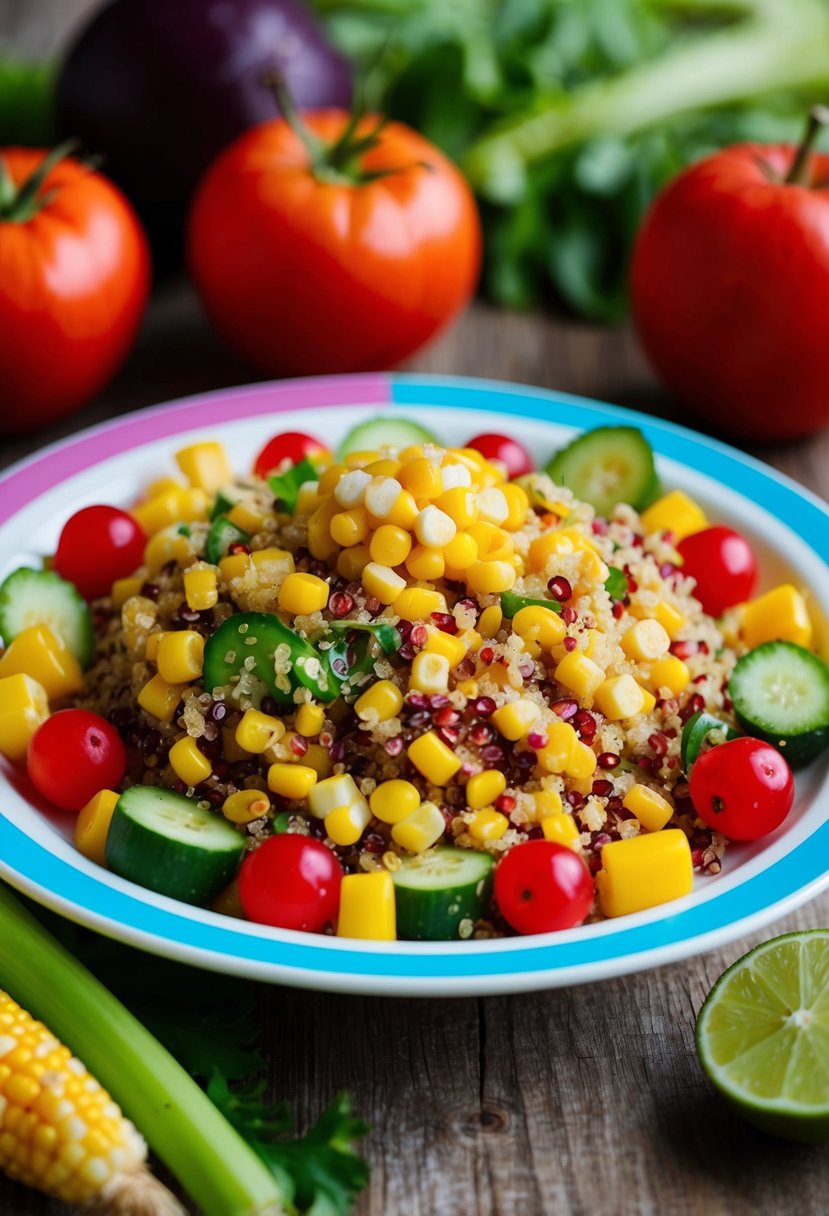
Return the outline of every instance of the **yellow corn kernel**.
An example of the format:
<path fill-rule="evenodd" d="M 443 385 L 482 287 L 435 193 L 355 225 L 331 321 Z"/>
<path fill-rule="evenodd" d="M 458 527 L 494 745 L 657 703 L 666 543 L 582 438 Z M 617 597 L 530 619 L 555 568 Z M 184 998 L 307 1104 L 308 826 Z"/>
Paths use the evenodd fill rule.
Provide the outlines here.
<path fill-rule="evenodd" d="M 178 530 L 182 525 L 173 525 L 158 532 L 149 539 L 144 549 L 143 560 L 151 576 L 157 574 L 167 562 L 172 561 L 183 564 L 193 551 L 189 538 Z M 140 591 L 140 586 L 135 593 Z"/>
<path fill-rule="evenodd" d="M 369 533 L 368 514 L 364 506 L 358 506 L 346 511 L 338 512 L 331 520 L 330 529 L 333 540 L 343 547 L 349 547 L 364 542 L 367 538 Z"/>
<path fill-rule="evenodd" d="M 26 673 L 20 672 L 0 678 L 0 752 L 12 761 L 24 760 L 30 739 L 49 715 L 48 696 L 42 685 Z"/>
<path fill-rule="evenodd" d="M 674 807 L 661 794 L 647 786 L 640 784 L 635 784 L 625 795 L 623 799 L 623 806 L 634 814 L 643 829 L 647 831 L 658 831 L 664 828 L 672 816 Z"/>
<path fill-rule="evenodd" d="M 244 789 L 229 795 L 225 800 L 222 806 L 222 814 L 231 822 L 242 825 L 250 823 L 265 816 L 269 811 L 271 804 L 267 794 L 257 789 Z"/>
<path fill-rule="evenodd" d="M 539 762 L 546 771 L 554 773 L 562 773 L 568 770 L 575 752 L 576 744 L 580 742 L 574 729 L 567 722 L 560 721 L 549 724 L 546 728 L 547 742 L 538 754 Z"/>
<path fill-rule="evenodd" d="M 427 581 L 437 580 L 444 577 L 446 565 L 444 555 L 440 548 L 431 548 L 418 544 L 411 551 L 405 562 L 406 568 L 412 578 Z"/>
<path fill-rule="evenodd" d="M 247 752 L 253 754 L 260 754 L 281 740 L 285 734 L 285 726 L 281 719 L 264 713 L 255 709 L 247 709 L 236 727 L 235 736 L 236 743 Z"/>
<path fill-rule="evenodd" d="M 601 857 L 602 867 L 596 878 L 600 909 L 605 917 L 615 917 L 629 914 L 666 903 L 691 893 L 693 885 L 693 873 L 690 847 L 685 833 L 678 829 L 667 829 L 662 831 L 610 842 L 603 847 Z"/>
<path fill-rule="evenodd" d="M 209 495 L 202 489 L 197 487 L 167 490 L 148 499 L 132 508 L 130 512 L 148 537 L 163 529 L 173 524 L 206 519 Z"/>
<path fill-rule="evenodd" d="M 74 836 L 75 844 L 79 852 L 100 866 L 106 866 L 105 848 L 106 840 L 114 809 L 119 797 L 117 792 L 107 789 L 102 789 L 91 798 L 81 810 L 76 821 Z"/>
<path fill-rule="evenodd" d="M 328 603 L 329 585 L 322 579 L 312 574 L 295 572 L 287 575 L 279 589 L 277 599 L 278 606 L 285 612 L 295 615 L 305 615 L 322 611 Z"/>
<path fill-rule="evenodd" d="M 175 459 L 181 471 L 191 484 L 212 494 L 223 486 L 233 481 L 233 471 L 223 445 L 216 441 L 207 441 L 194 444 L 179 450 L 176 454 Z"/>
<path fill-rule="evenodd" d="M 670 531 L 675 542 L 679 543 L 688 536 L 707 527 L 707 520 L 702 508 L 681 490 L 673 490 L 659 499 L 641 513 L 640 519 L 646 534 L 665 531 Z"/>
<path fill-rule="evenodd" d="M 420 805 L 420 795 L 416 787 L 410 782 L 400 779 L 393 779 L 379 783 L 369 797 L 370 809 L 376 818 L 387 824 L 396 824 L 414 812 Z"/>
<path fill-rule="evenodd" d="M 573 744 L 571 753 L 566 766 L 566 773 L 577 781 L 583 780 L 589 777 L 595 772 L 597 765 L 597 758 L 592 748 L 583 742 L 577 739 Z"/>
<path fill-rule="evenodd" d="M 368 465 L 380 459 L 380 454 L 374 450 L 363 450 L 351 452 L 344 457 L 346 467 L 350 469 L 363 469 Z"/>
<path fill-rule="evenodd" d="M 440 738 L 434 731 L 428 731 L 413 741 L 407 749 L 407 757 L 428 781 L 437 786 L 445 786 L 461 767 L 461 760 Z"/>
<path fill-rule="evenodd" d="M 501 526 L 508 532 L 520 531 L 526 523 L 530 507 L 528 495 L 522 487 L 514 483 L 510 483 L 499 487 L 507 503 L 508 513 L 506 518 Z"/>
<path fill-rule="evenodd" d="M 171 475 L 165 475 L 153 480 L 144 489 L 141 496 L 141 501 L 145 501 L 156 496 L 172 490 L 178 491 L 186 488 L 186 484 Z"/>
<path fill-rule="evenodd" d="M 499 708 L 491 715 L 491 720 L 501 735 L 508 740 L 514 742 L 526 737 L 538 720 L 540 715 L 540 707 L 533 701 L 526 698 L 520 698 Z"/>
<path fill-rule="evenodd" d="M 409 680 L 409 689 L 429 694 L 438 694 L 447 691 L 450 668 L 449 660 L 443 655 L 423 650 L 414 657 L 411 666 L 411 672 Z"/>
<path fill-rule="evenodd" d="M 662 658 L 669 650 L 670 638 L 664 627 L 654 618 L 639 621 L 627 630 L 621 640 L 622 649 L 630 659 L 647 662 Z"/>
<path fill-rule="evenodd" d="M 502 485 L 506 480 L 506 474 L 505 467 L 499 462 L 488 461 L 486 459 L 481 467 L 480 475 L 481 485 L 485 487 Z"/>
<path fill-rule="evenodd" d="M 399 595 L 406 589 L 406 580 L 399 575 L 391 568 L 375 562 L 369 562 L 362 571 L 362 584 L 367 593 L 387 605 L 394 603 Z"/>
<path fill-rule="evenodd" d="M 411 622 L 422 621 L 428 621 L 434 612 L 446 612 L 446 602 L 443 594 L 431 589 L 421 588 L 408 588 L 401 591 L 394 601 L 394 611 L 400 618 Z"/>
<path fill-rule="evenodd" d="M 516 574 L 515 567 L 506 561 L 496 560 L 477 560 L 465 572 L 465 579 L 469 588 L 478 594 L 498 593 L 509 590 L 515 584 Z"/>
<path fill-rule="evenodd" d="M 146 641 L 144 649 L 144 658 L 146 662 L 157 663 L 159 650 L 162 637 L 164 636 L 164 632 L 160 630 L 156 631 L 148 635 Z"/>
<path fill-rule="evenodd" d="M 251 556 L 244 553 L 238 553 L 222 557 L 219 562 L 218 565 L 223 578 L 228 584 L 233 579 L 243 576 L 251 566 Z"/>
<path fill-rule="evenodd" d="M 238 528 L 252 535 L 260 530 L 264 521 L 263 515 L 248 502 L 238 501 L 227 514 L 227 518 Z"/>
<path fill-rule="evenodd" d="M 507 561 L 511 559 L 514 553 L 514 540 L 507 532 L 491 523 L 480 520 L 468 527 L 466 531 L 475 541 L 478 546 L 480 561 Z"/>
<path fill-rule="evenodd" d="M 580 831 L 572 815 L 562 812 L 548 815 L 541 819 L 540 824 L 545 839 L 569 848 L 578 848 L 580 839 Z"/>
<path fill-rule="evenodd" d="M 170 684 L 183 684 L 197 679 L 202 673 L 205 641 L 203 637 L 194 630 L 179 630 L 150 635 L 150 638 L 158 637 L 156 662 L 158 671 L 162 678 Z"/>
<path fill-rule="evenodd" d="M 457 690 L 463 694 L 469 700 L 473 699 L 478 696 L 480 691 L 478 682 L 474 679 L 468 679 L 461 682 L 457 685 Z"/>
<path fill-rule="evenodd" d="M 371 477 L 365 488 L 364 499 L 364 504 L 372 520 L 377 522 L 385 520 L 394 507 L 398 497 L 403 491 L 399 482 L 395 477 L 377 476 Z"/>
<path fill-rule="evenodd" d="M 369 547 L 365 545 L 359 545 L 341 551 L 337 558 L 336 569 L 340 575 L 350 581 L 359 579 L 364 568 L 371 560 Z"/>
<path fill-rule="evenodd" d="M 445 833 L 445 823 L 442 813 L 434 802 L 423 802 L 415 811 L 392 827 L 391 835 L 396 844 L 414 854 L 418 854 L 433 846 Z"/>
<path fill-rule="evenodd" d="M 310 516 L 321 504 L 323 500 L 319 492 L 319 482 L 313 480 L 302 483 L 298 490 L 294 515 L 299 516 Z"/>
<path fill-rule="evenodd" d="M 336 463 L 331 465 L 321 473 L 318 484 L 318 492 L 320 496 L 326 496 L 332 494 L 341 477 L 347 472 L 346 464 Z"/>
<path fill-rule="evenodd" d="M 325 718 L 325 712 L 322 706 L 310 702 L 306 702 L 301 705 L 296 714 L 295 721 L 296 732 L 306 738 L 310 738 L 319 734 L 324 724 Z"/>
<path fill-rule="evenodd" d="M 546 817 L 550 817 L 563 812 L 563 804 L 560 794 L 555 790 L 543 789 L 532 794 L 536 812 L 536 817 L 540 823 Z"/>
<path fill-rule="evenodd" d="M 113 582 L 110 593 L 111 602 L 113 609 L 120 610 L 125 602 L 134 595 L 138 595 L 145 580 L 140 576 L 132 576 L 125 578 L 117 579 Z"/>
<path fill-rule="evenodd" d="M 447 633 L 437 629 L 431 629 L 424 649 L 425 653 L 442 656 L 447 660 L 450 670 L 455 668 L 467 655 L 467 646 L 461 637 Z"/>
<path fill-rule="evenodd" d="M 364 799 L 360 804 L 350 804 L 335 808 L 326 814 L 324 820 L 326 832 L 330 839 L 336 844 L 342 846 L 349 846 L 357 843 L 371 819 L 371 814 Z"/>
<path fill-rule="evenodd" d="M 646 702 L 646 693 L 631 675 L 626 674 L 606 679 L 595 691 L 594 697 L 595 705 L 608 720 L 613 721 L 631 718 L 643 712 Z"/>
<path fill-rule="evenodd" d="M 327 778 L 330 774 L 333 763 L 328 749 L 317 743 L 311 743 L 302 757 L 304 765 L 314 769 L 319 780 Z"/>
<path fill-rule="evenodd" d="M 371 462 L 364 466 L 364 471 L 368 473 L 373 477 L 379 476 L 397 478 L 397 475 L 402 466 L 402 462 L 400 460 L 388 458 L 382 458 Z"/>
<path fill-rule="evenodd" d="M 354 707 L 357 717 L 366 722 L 380 722 L 389 720 L 398 714 L 403 704 L 403 695 L 396 685 L 390 680 L 380 680 L 369 687 L 357 700 Z"/>
<path fill-rule="evenodd" d="M 230 725 L 222 726 L 222 754 L 223 758 L 232 764 L 240 760 L 248 759 L 250 754 L 236 741 L 236 731 L 234 726 Z"/>
<path fill-rule="evenodd" d="M 83 683 L 83 675 L 77 660 L 58 635 L 48 625 L 40 624 L 22 630 L 9 644 L 0 658 L 0 678 L 20 674 L 28 675 L 42 686 L 50 702 L 70 695 L 80 690 Z"/>
<path fill-rule="evenodd" d="M 393 567 L 402 564 L 408 557 L 412 549 L 411 535 L 405 530 L 395 525 L 389 524 L 383 524 L 373 532 L 369 544 L 369 549 L 372 561 L 388 567 Z"/>
<path fill-rule="evenodd" d="M 747 603 L 742 609 L 740 619 L 741 636 L 747 647 L 753 648 L 765 642 L 779 640 L 788 641 L 807 648 L 812 640 L 812 626 L 803 596 L 792 584 L 782 584 Z"/>
<path fill-rule="evenodd" d="M 417 500 L 431 500 L 439 496 L 442 490 L 442 484 L 439 467 L 430 460 L 421 456 L 405 463 L 398 474 L 398 479 L 402 486 L 407 491 Z"/>
<path fill-rule="evenodd" d="M 661 600 L 652 611 L 653 618 L 660 623 L 668 635 L 671 641 L 675 640 L 681 630 L 686 623 L 686 618 L 678 609 Z"/>
<path fill-rule="evenodd" d="M 443 555 L 446 569 L 461 574 L 478 558 L 478 544 L 468 532 L 458 531 L 455 536 L 443 549 Z"/>
<path fill-rule="evenodd" d="M 478 491 L 476 496 L 477 518 L 501 528 L 509 516 L 509 507 L 505 495 L 500 487 L 491 486 Z"/>
<path fill-rule="evenodd" d="M 384 870 L 371 873 L 346 875 L 341 882 L 337 936 L 365 940 L 396 941 L 396 910 L 394 886 L 390 873 Z"/>
<path fill-rule="evenodd" d="M 481 649 L 483 643 L 483 639 L 480 633 L 474 629 L 465 629 L 462 634 L 458 635 L 458 639 L 462 642 L 468 651 L 475 652 Z"/>
<path fill-rule="evenodd" d="M 455 522 L 450 516 L 435 505 L 431 504 L 419 511 L 414 523 L 414 533 L 420 544 L 428 548 L 441 548 L 449 543 L 456 535 L 457 529 Z"/>
<path fill-rule="evenodd" d="M 313 557 L 323 561 L 329 561 L 338 553 L 339 547 L 332 537 L 330 529 L 332 520 L 339 510 L 338 503 L 332 498 L 323 502 L 308 519 L 307 531 L 308 537 L 308 547 Z"/>
<path fill-rule="evenodd" d="M 195 786 L 206 779 L 211 774 L 212 768 L 210 760 L 199 750 L 195 739 L 188 736 L 179 740 L 170 748 L 168 756 L 169 762 L 178 777 L 189 786 Z"/>
<path fill-rule="evenodd" d="M 475 492 L 469 488 L 462 486 L 457 486 L 443 492 L 436 500 L 435 505 L 452 519 L 458 529 L 463 529 L 474 523 L 478 517 L 478 508 Z"/>
<path fill-rule="evenodd" d="M 401 528 L 411 532 L 418 514 L 418 507 L 414 497 L 407 490 L 402 490 L 397 497 L 382 519 L 375 520 L 377 524 L 384 522 Z"/>
<path fill-rule="evenodd" d="M 561 618 L 556 612 L 538 605 L 529 605 L 519 610 L 512 619 L 512 630 L 526 641 L 534 641 L 544 650 L 548 652 L 566 636 L 567 630 Z"/>
<path fill-rule="evenodd" d="M 555 677 L 558 682 L 582 698 L 591 697 L 605 680 L 605 671 L 591 659 L 578 651 L 574 651 L 567 654 L 558 664 L 555 670 Z"/>
<path fill-rule="evenodd" d="M 308 795 L 309 810 L 314 817 L 323 819 L 332 811 L 339 807 L 348 806 L 364 806 L 368 810 L 368 804 L 350 774 L 343 773 L 326 778 L 313 785 Z"/>
<path fill-rule="evenodd" d="M 275 572 L 274 567 L 278 567 L 280 573 L 293 573 L 295 569 L 294 557 L 290 552 L 273 547 L 269 547 L 253 552 L 250 556 L 250 560 L 258 571 L 265 571 L 269 579 Z"/>
<path fill-rule="evenodd" d="M 484 456 L 477 449 L 469 447 L 457 448 L 452 447 L 448 451 L 448 455 L 454 460 L 458 460 L 465 464 L 474 475 L 479 474 L 484 468 L 487 462 Z"/>
<path fill-rule="evenodd" d="M 505 791 L 507 784 L 505 775 L 500 770 L 490 769 L 471 776 L 465 788 L 467 806 L 474 810 L 482 808 L 492 804 Z"/>
<path fill-rule="evenodd" d="M 490 807 L 477 812 L 468 825 L 469 834 L 478 842 L 484 843 L 501 839 L 509 826 L 509 821 L 506 816 Z"/>
<path fill-rule="evenodd" d="M 423 444 L 413 444 L 399 451 L 398 455 L 402 465 L 423 457 L 425 450 Z"/>
<path fill-rule="evenodd" d="M 297 801 L 307 797 L 311 789 L 317 782 L 317 774 L 314 768 L 297 763 L 274 763 L 269 767 L 267 775 L 267 783 L 270 790 L 284 798 Z"/>
<path fill-rule="evenodd" d="M 503 620 L 503 613 L 500 605 L 491 605 L 484 609 L 479 618 L 477 625 L 477 629 L 483 638 L 490 640 L 496 637 L 502 626 Z"/>
<path fill-rule="evenodd" d="M 218 600 L 218 590 L 215 570 L 205 567 L 194 567 L 185 571 L 183 580 L 185 596 L 189 608 L 194 611 L 202 611 L 214 607 Z"/>
<path fill-rule="evenodd" d="M 672 655 L 668 655 L 663 658 L 657 660 L 650 665 L 648 676 L 652 689 L 656 691 L 667 688 L 671 696 L 677 697 L 689 684 L 691 677 L 690 670 L 682 660 Z"/>

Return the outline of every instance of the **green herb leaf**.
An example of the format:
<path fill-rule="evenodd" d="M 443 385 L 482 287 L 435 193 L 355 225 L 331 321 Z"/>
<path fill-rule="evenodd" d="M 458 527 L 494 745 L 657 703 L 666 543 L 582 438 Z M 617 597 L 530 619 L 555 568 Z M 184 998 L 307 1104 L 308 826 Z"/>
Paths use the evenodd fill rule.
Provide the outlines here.
<path fill-rule="evenodd" d="M 385 622 L 373 623 L 368 623 L 349 621 L 331 621 L 328 626 L 331 631 L 340 636 L 346 635 L 352 631 L 365 632 L 370 634 L 376 639 L 386 656 L 396 653 L 402 645 L 402 638 L 398 630 L 393 626 Z"/>
<path fill-rule="evenodd" d="M 300 488 L 306 482 L 318 480 L 319 474 L 317 469 L 310 460 L 305 459 L 287 469 L 284 473 L 271 475 L 267 478 L 268 484 L 275 498 L 279 500 L 285 513 L 293 514 L 296 508 Z"/>
<path fill-rule="evenodd" d="M 613 566 L 609 566 L 609 574 L 604 584 L 606 590 L 612 600 L 617 601 L 623 600 L 627 595 L 629 590 L 627 577 L 622 570 Z"/>

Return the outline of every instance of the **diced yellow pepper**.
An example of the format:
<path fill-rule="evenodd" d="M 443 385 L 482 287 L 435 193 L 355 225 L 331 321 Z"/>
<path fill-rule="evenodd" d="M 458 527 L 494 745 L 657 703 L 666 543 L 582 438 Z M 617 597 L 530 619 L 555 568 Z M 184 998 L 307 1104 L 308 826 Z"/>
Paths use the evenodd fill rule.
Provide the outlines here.
<path fill-rule="evenodd" d="M 383 524 L 372 533 L 369 545 L 371 560 L 387 567 L 395 567 L 406 561 L 412 549 L 412 541 L 410 533 L 404 529 L 392 524 Z"/>
<path fill-rule="evenodd" d="M 55 701 L 79 691 L 83 683 L 83 675 L 77 660 L 58 635 L 48 625 L 40 624 L 25 629 L 15 636 L 0 658 L 0 678 L 20 674 L 28 675 L 43 687 L 50 702 Z"/>
<path fill-rule="evenodd" d="M 592 660 L 576 650 L 565 655 L 555 668 L 555 677 L 558 682 L 581 698 L 591 697 L 605 680 L 605 671 Z"/>
<path fill-rule="evenodd" d="M 429 694 L 437 694 L 445 692 L 448 688 L 448 682 L 450 670 L 449 660 L 443 655 L 424 650 L 415 656 L 411 664 L 411 671 L 409 679 L 409 689 Z"/>
<path fill-rule="evenodd" d="M 217 578 L 215 570 L 205 566 L 196 566 L 186 570 L 183 577 L 185 597 L 189 608 L 194 611 L 203 611 L 214 607 L 218 600 Z"/>
<path fill-rule="evenodd" d="M 468 831 L 473 838 L 480 843 L 484 843 L 501 839 L 509 826 L 508 817 L 490 807 L 478 811 L 468 825 Z"/>
<path fill-rule="evenodd" d="M 413 741 L 407 749 L 408 758 L 427 780 L 437 786 L 445 786 L 461 767 L 462 761 L 440 738 L 434 731 L 428 731 Z"/>
<path fill-rule="evenodd" d="M 250 503 L 243 500 L 234 504 L 228 514 L 229 521 L 240 529 L 252 535 L 256 533 L 261 529 L 264 519 L 260 511 Z"/>
<path fill-rule="evenodd" d="M 222 557 L 218 563 L 221 574 L 227 583 L 233 579 L 241 577 L 247 572 L 251 565 L 251 556 L 244 553 L 238 553 Z"/>
<path fill-rule="evenodd" d="M 665 830 L 610 842 L 603 847 L 601 855 L 602 867 L 596 878 L 600 909 L 606 917 L 623 916 L 663 904 L 691 893 L 693 886 L 693 870 L 690 846 L 684 832 L 678 829 Z"/>
<path fill-rule="evenodd" d="M 651 661 L 659 659 L 668 652 L 670 644 L 669 634 L 657 619 L 645 619 L 637 622 L 626 631 L 621 640 L 621 646 L 627 656 L 636 661 Z"/>
<path fill-rule="evenodd" d="M 113 609 L 120 610 L 125 602 L 134 595 L 138 595 L 145 581 L 142 576 L 132 576 L 118 579 L 113 582 L 110 593 L 111 602 Z"/>
<path fill-rule="evenodd" d="M 479 618 L 477 626 L 478 631 L 483 638 L 490 640 L 496 637 L 502 626 L 503 620 L 503 613 L 500 605 L 491 605 L 484 609 Z"/>
<path fill-rule="evenodd" d="M 396 824 L 410 815 L 420 806 L 420 795 L 416 787 L 410 782 L 400 779 L 391 779 L 377 785 L 369 798 L 370 808 L 375 817 L 387 824 Z"/>
<path fill-rule="evenodd" d="M 375 683 L 363 693 L 357 700 L 354 707 L 357 717 L 366 722 L 373 721 L 379 722 L 386 721 L 394 717 L 401 710 L 403 703 L 403 694 L 391 680 L 380 680 Z"/>
<path fill-rule="evenodd" d="M 49 717 L 49 709 L 47 693 L 40 683 L 26 673 L 20 672 L 0 678 L 0 752 L 12 761 L 20 761 L 25 757 L 30 740 L 40 726 Z"/>
<path fill-rule="evenodd" d="M 324 819 L 331 811 L 343 806 L 364 806 L 368 810 L 368 803 L 354 781 L 350 774 L 343 773 L 332 776 L 318 782 L 309 790 L 308 799 L 310 812 L 314 817 Z"/>
<path fill-rule="evenodd" d="M 668 655 L 652 663 L 649 669 L 649 679 L 652 689 L 658 691 L 663 688 L 667 688 L 671 696 L 677 697 L 689 684 L 691 677 L 690 671 L 686 664 L 676 656 Z"/>
<path fill-rule="evenodd" d="M 326 832 L 329 837 L 335 844 L 346 847 L 357 843 L 371 819 L 371 814 L 364 799 L 361 803 L 354 803 L 335 808 L 326 814 L 324 819 Z"/>
<path fill-rule="evenodd" d="M 444 577 L 446 564 L 443 552 L 440 548 L 430 548 L 421 544 L 416 544 L 405 560 L 406 569 L 412 578 L 427 581 L 436 580 Z"/>
<path fill-rule="evenodd" d="M 176 460 L 182 472 L 192 485 L 208 492 L 213 493 L 225 485 L 233 481 L 233 471 L 223 445 L 216 441 L 206 441 L 191 445 L 176 452 Z"/>
<path fill-rule="evenodd" d="M 132 515 L 147 535 L 151 536 L 162 529 L 174 524 L 205 519 L 207 515 L 208 495 L 202 488 L 193 488 L 170 489 L 137 504 L 131 510 Z"/>
<path fill-rule="evenodd" d="M 506 777 L 500 770 L 490 769 L 481 772 L 470 777 L 465 789 L 467 805 L 472 809 L 480 809 L 493 803 L 505 791 L 507 784 Z"/>
<path fill-rule="evenodd" d="M 237 744 L 246 752 L 259 755 L 281 740 L 285 733 L 285 726 L 281 719 L 254 709 L 247 709 L 236 727 L 235 736 Z"/>
<path fill-rule="evenodd" d="M 646 693 L 630 674 L 623 675 L 607 679 L 595 690 L 594 699 L 596 708 L 610 721 L 616 721 L 633 717 L 645 711 Z"/>
<path fill-rule="evenodd" d="M 450 670 L 456 667 L 467 654 L 467 646 L 461 638 L 438 629 L 431 629 L 424 649 L 426 653 L 444 656 L 448 662 Z"/>
<path fill-rule="evenodd" d="M 741 610 L 740 622 L 742 640 L 750 649 L 769 641 L 782 640 L 791 642 L 803 647 L 808 647 L 812 639 L 812 626 L 804 598 L 792 584 L 783 584 L 748 602 Z"/>
<path fill-rule="evenodd" d="M 317 772 L 311 767 L 297 763 L 274 763 L 268 769 L 267 780 L 268 786 L 271 791 L 287 799 L 298 801 L 307 797 L 311 789 L 317 782 Z"/>
<path fill-rule="evenodd" d="M 196 786 L 210 776 L 212 769 L 210 761 L 199 749 L 195 739 L 188 736 L 177 741 L 169 750 L 168 757 L 170 763 L 177 776 L 189 786 Z"/>
<path fill-rule="evenodd" d="M 183 684 L 197 679 L 202 673 L 205 641 L 200 634 L 192 630 L 177 630 L 149 635 L 147 649 L 151 638 L 158 637 L 156 662 L 159 674 L 170 684 Z M 149 657 L 145 649 L 145 657 Z"/>
<path fill-rule="evenodd" d="M 531 605 L 520 609 L 512 619 L 512 630 L 526 641 L 534 641 L 544 650 L 549 652 L 554 646 L 563 641 L 567 631 L 566 627 L 561 618 L 556 612 L 538 605 Z"/>
<path fill-rule="evenodd" d="M 137 698 L 139 706 L 152 716 L 163 722 L 170 722 L 173 718 L 186 686 L 182 684 L 169 684 L 160 674 L 156 674 L 146 683 L 140 691 Z"/>
<path fill-rule="evenodd" d="M 367 593 L 386 605 L 394 603 L 399 595 L 406 589 L 406 580 L 389 567 L 381 565 L 375 562 L 369 562 L 362 571 L 362 583 Z"/>
<path fill-rule="evenodd" d="M 394 612 L 402 619 L 412 622 L 429 620 L 433 612 L 446 612 L 446 602 L 444 596 L 437 591 L 424 588 L 408 588 L 400 592 L 394 601 Z"/>
<path fill-rule="evenodd" d="M 106 866 L 105 845 L 114 809 L 119 797 L 117 792 L 107 789 L 102 789 L 91 798 L 80 811 L 75 825 L 74 840 L 78 851 L 100 866 Z"/>
<path fill-rule="evenodd" d="M 502 706 L 491 715 L 491 719 L 496 728 L 502 736 L 511 742 L 515 742 L 527 736 L 540 717 L 540 708 L 535 702 L 527 698 L 520 698 L 515 701 Z"/>
<path fill-rule="evenodd" d="M 623 799 L 623 806 L 633 814 L 646 831 L 658 831 L 664 828 L 672 816 L 674 807 L 661 794 L 647 786 L 637 783 L 626 793 Z"/>
<path fill-rule="evenodd" d="M 141 501 L 146 501 L 149 499 L 170 491 L 179 491 L 186 488 L 185 484 L 174 477 L 169 475 L 164 475 L 150 482 L 144 489 L 141 496 Z"/>
<path fill-rule="evenodd" d="M 561 812 L 548 815 L 541 819 L 541 827 L 545 840 L 572 848 L 579 846 L 580 834 L 579 828 L 571 814 Z"/>
<path fill-rule="evenodd" d="M 295 572 L 287 575 L 279 589 L 277 599 L 278 605 L 283 611 L 295 615 L 304 615 L 320 612 L 327 606 L 330 587 L 324 580 L 312 574 Z"/>
<path fill-rule="evenodd" d="M 323 727 L 325 719 L 325 712 L 322 706 L 309 702 L 304 702 L 297 711 L 295 719 L 296 732 L 306 738 L 310 738 L 319 734 Z"/>
<path fill-rule="evenodd" d="M 707 520 L 702 508 L 681 490 L 673 490 L 659 499 L 640 514 L 640 518 L 646 534 L 665 531 L 670 531 L 677 544 L 692 534 L 700 531 L 707 526 Z"/>
<path fill-rule="evenodd" d="M 393 881 L 387 870 L 369 873 L 345 875 L 341 884 L 337 936 L 365 940 L 396 941 L 396 907 Z"/>
<path fill-rule="evenodd" d="M 409 852 L 418 854 L 435 845 L 445 831 L 445 821 L 439 808 L 434 802 L 423 802 L 415 811 L 393 826 L 391 834 L 395 843 Z"/>
<path fill-rule="evenodd" d="M 465 580 L 469 588 L 477 594 L 487 594 L 500 593 L 511 589 L 515 582 L 516 574 L 515 567 L 507 561 L 499 560 L 479 560 L 472 563 L 464 573 Z"/>

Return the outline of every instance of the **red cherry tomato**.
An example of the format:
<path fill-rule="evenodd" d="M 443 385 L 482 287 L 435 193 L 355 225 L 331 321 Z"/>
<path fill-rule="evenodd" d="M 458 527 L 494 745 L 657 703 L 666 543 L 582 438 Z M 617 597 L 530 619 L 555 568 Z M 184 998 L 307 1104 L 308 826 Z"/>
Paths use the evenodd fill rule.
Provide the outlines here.
<path fill-rule="evenodd" d="M 323 458 L 331 455 L 330 449 L 313 437 L 300 432 L 286 432 L 272 437 L 261 450 L 254 463 L 253 470 L 256 475 L 264 478 L 284 462 L 294 465 L 299 463 L 305 458 L 316 464 Z"/>
<path fill-rule="evenodd" d="M 83 709 L 66 709 L 52 714 L 37 730 L 30 741 L 27 756 L 27 766 L 30 779 L 40 793 L 54 805 L 63 809 L 79 811 L 101 789 L 117 789 L 123 778 L 126 766 L 125 747 L 114 727 L 98 714 Z"/>
<path fill-rule="evenodd" d="M 320 932 L 327 924 L 336 922 L 339 905 L 342 869 L 338 860 L 328 848 L 317 840 L 296 834 L 284 833 L 268 839 L 244 861 L 239 878 L 239 894 L 245 916 L 255 922 L 288 929 Z"/>
<path fill-rule="evenodd" d="M 533 471 L 535 467 L 532 458 L 526 448 L 515 439 L 496 433 L 484 433 L 474 437 L 467 442 L 466 446 L 475 449 L 488 460 L 498 460 L 506 466 L 509 480 Z"/>
<path fill-rule="evenodd" d="M 594 883 L 587 867 L 578 855 L 570 849 L 553 842 L 534 840 L 519 845 L 510 850 L 496 867 L 494 882 L 495 900 L 505 920 L 519 933 L 531 934 L 571 928 L 581 923 L 589 912 L 594 898 Z"/>
<path fill-rule="evenodd" d="M 758 569 L 755 555 L 747 540 L 739 533 L 725 526 L 715 526 L 690 535 L 676 546 L 683 560 L 682 573 L 695 578 L 697 586 L 694 593 L 708 615 L 718 617 L 726 610 L 750 598 L 756 585 Z"/>
<path fill-rule="evenodd" d="M 693 765 L 690 781 L 691 800 L 698 815 L 708 825 L 730 839 L 747 841 L 759 838 L 775 830 L 784 821 L 792 806 L 794 794 L 793 776 L 787 761 L 775 748 L 759 739 L 745 737 L 723 743 L 702 754 Z"/>
<path fill-rule="evenodd" d="M 142 562 L 147 537 L 139 524 L 126 512 L 110 506 L 96 505 L 77 511 L 65 524 L 59 540 L 53 566 L 61 576 L 74 584 L 81 594 L 89 600 L 109 593 L 113 580 L 131 575 Z"/>

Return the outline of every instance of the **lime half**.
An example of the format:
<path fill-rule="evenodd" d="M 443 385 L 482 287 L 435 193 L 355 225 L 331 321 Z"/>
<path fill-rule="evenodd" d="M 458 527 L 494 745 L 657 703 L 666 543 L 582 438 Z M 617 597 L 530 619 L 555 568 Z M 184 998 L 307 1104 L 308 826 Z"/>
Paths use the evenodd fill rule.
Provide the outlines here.
<path fill-rule="evenodd" d="M 829 929 L 816 929 L 781 936 L 760 945 L 737 961 L 720 977 L 704 1003 L 697 1020 L 696 1039 L 699 1058 L 710 1079 L 742 1117 L 768 1133 L 807 1143 L 829 1141 Z"/>

